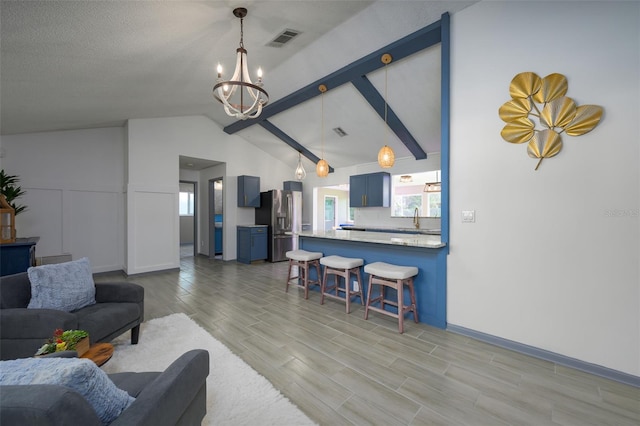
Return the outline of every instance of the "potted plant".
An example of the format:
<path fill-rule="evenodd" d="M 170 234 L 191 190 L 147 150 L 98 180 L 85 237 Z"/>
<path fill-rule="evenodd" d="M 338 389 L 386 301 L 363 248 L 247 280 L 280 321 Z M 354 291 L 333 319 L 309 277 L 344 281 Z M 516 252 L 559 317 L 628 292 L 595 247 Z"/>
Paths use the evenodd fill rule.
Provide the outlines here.
<path fill-rule="evenodd" d="M 16 216 L 21 212 L 27 209 L 27 206 L 18 204 L 14 201 L 18 198 L 26 194 L 18 184 L 19 180 L 18 176 L 14 175 L 7 175 L 3 168 L 0 172 L 0 194 L 4 195 L 5 198 L 9 205 L 14 209 L 14 213 Z"/>

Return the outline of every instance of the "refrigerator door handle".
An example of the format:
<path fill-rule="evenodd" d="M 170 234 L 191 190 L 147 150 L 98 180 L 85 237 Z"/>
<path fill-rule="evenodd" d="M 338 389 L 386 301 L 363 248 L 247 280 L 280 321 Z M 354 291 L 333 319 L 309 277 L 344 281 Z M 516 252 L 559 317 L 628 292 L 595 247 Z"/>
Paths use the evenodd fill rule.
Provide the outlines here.
<path fill-rule="evenodd" d="M 287 228 L 288 230 L 292 230 L 292 224 L 291 224 L 293 213 L 293 203 L 292 196 L 289 192 L 289 194 L 287 194 L 287 206 L 288 210 L 287 219 L 288 223 L 287 224 Z"/>

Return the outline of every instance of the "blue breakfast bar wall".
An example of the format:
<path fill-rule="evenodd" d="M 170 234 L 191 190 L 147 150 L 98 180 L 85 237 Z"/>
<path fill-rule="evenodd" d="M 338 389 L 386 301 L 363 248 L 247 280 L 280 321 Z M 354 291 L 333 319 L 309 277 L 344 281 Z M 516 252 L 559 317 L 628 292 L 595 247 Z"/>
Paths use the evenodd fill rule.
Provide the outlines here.
<path fill-rule="evenodd" d="M 365 264 L 376 262 L 383 262 L 405 266 L 416 266 L 419 270 L 418 274 L 414 279 L 414 284 L 418 308 L 419 321 L 442 329 L 446 329 L 446 273 L 447 247 L 433 248 L 419 247 L 396 244 L 384 244 L 298 235 L 300 248 L 309 251 L 322 252 L 324 256 L 334 255 L 363 259 Z M 366 299 L 367 284 L 369 276 L 362 271 L 363 287 Z M 410 300 L 408 290 L 405 290 L 405 300 Z M 413 320 L 412 315 L 407 313 L 406 320 Z"/>

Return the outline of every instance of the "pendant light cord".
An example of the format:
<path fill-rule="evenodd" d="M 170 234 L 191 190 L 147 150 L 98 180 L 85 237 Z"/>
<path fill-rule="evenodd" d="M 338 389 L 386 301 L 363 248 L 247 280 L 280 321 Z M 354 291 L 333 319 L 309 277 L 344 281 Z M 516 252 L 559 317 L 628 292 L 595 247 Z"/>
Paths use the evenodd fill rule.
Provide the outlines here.
<path fill-rule="evenodd" d="M 385 132 L 385 145 L 388 145 L 388 141 L 389 127 L 387 121 L 387 113 L 388 109 L 387 98 L 387 87 L 388 89 L 387 80 L 387 72 L 388 64 L 385 64 L 385 71 L 384 90 L 385 108 L 384 112 Z"/>

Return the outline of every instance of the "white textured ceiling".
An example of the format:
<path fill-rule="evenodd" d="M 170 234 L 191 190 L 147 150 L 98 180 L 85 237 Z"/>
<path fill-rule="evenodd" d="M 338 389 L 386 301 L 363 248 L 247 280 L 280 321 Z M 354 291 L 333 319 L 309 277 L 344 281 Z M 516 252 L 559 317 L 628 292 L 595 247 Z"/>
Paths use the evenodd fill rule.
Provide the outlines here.
<path fill-rule="evenodd" d="M 335 1 L 331 0 L 267 1 L 5 1 L 1 2 L 0 118 L 2 135 L 34 132 L 114 126 L 121 126 L 130 118 L 205 115 L 223 127 L 233 122 L 211 96 L 215 66 L 219 61 L 228 69 L 232 68 L 239 39 L 239 20 L 232 15 L 233 8 L 241 6 L 249 8 L 244 24 L 244 36 L 250 68 L 262 67 L 265 71 L 265 87 L 273 102 L 318 79 L 418 29 L 438 20 L 443 12 L 456 12 L 474 1 Z M 426 152 L 439 152 L 440 49 L 435 46 L 388 67 L 388 102 Z M 346 85 L 325 93 L 325 127 L 324 156 L 334 168 L 375 161 L 377 151 L 386 138 L 385 126 L 356 89 Z M 319 97 L 275 116 L 270 121 L 317 155 L 321 157 Z M 253 126 L 237 134 L 258 147 L 295 166 L 298 153 L 259 126 Z M 286 28 L 302 31 L 301 35 L 282 48 L 266 47 L 267 43 Z M 388 142 L 398 157 L 410 156 L 409 152 L 391 132 Z M 379 71 L 367 76 L 382 94 L 384 90 L 384 73 Z M 341 126 L 349 135 L 341 139 L 330 129 Z"/>

